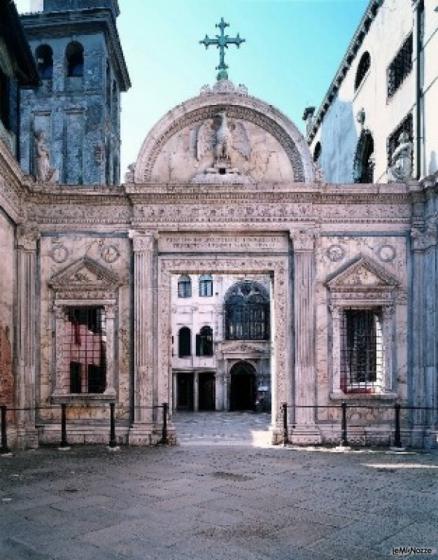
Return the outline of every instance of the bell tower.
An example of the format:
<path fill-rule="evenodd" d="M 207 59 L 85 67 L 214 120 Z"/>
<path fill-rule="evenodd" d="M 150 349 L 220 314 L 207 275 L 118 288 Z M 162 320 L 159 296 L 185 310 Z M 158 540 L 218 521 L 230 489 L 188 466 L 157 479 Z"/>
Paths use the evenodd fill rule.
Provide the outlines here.
<path fill-rule="evenodd" d="M 50 164 L 59 174 L 59 184 L 72 185 L 118 185 L 120 180 L 120 94 L 130 89 L 130 81 L 115 21 L 120 13 L 117 0 L 43 0 L 41 12 L 22 15 L 22 22 L 38 67 L 40 82 L 39 88 L 21 91 L 21 131 L 20 162 L 24 172 L 35 175 L 35 135 L 43 131 L 50 158 Z"/>

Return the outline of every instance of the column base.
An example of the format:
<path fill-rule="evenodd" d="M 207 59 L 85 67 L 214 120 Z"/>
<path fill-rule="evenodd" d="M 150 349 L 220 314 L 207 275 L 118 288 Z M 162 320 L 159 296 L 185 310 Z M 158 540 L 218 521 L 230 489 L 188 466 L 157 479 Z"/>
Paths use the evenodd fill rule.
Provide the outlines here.
<path fill-rule="evenodd" d="M 322 439 L 320 431 L 314 423 L 309 425 L 297 425 L 289 431 L 289 442 L 296 445 L 316 445 L 322 443 Z"/>
<path fill-rule="evenodd" d="M 158 443 L 155 439 L 154 432 L 154 428 L 153 424 L 149 423 L 134 423 L 130 428 L 128 434 L 128 445 L 139 446 L 149 446 Z"/>
<path fill-rule="evenodd" d="M 18 427 L 16 433 L 16 447 L 19 449 L 36 449 L 39 447 L 39 443 L 38 430 L 34 427 Z"/>

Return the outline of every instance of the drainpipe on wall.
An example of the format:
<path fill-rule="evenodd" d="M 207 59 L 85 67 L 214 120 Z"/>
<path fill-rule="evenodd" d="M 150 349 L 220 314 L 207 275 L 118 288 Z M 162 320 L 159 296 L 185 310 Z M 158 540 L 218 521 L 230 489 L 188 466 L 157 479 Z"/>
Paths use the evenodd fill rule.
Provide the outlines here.
<path fill-rule="evenodd" d="M 422 23 L 424 12 L 424 0 L 418 0 L 415 7 L 415 27 L 416 49 L 416 93 L 415 97 L 416 105 L 416 153 L 415 158 L 416 166 L 416 179 L 419 180 L 422 175 L 422 166 L 423 150 L 422 150 L 424 139 L 423 117 L 422 113 L 423 107 L 422 74 L 422 39 Z"/>

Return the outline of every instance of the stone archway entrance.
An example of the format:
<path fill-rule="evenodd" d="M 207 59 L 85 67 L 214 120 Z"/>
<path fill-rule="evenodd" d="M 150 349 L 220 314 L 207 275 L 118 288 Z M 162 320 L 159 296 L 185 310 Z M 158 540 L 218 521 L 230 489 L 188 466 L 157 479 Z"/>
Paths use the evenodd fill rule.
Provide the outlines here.
<path fill-rule="evenodd" d="M 230 375 L 230 410 L 235 411 L 254 410 L 256 402 L 256 373 L 254 367 L 249 363 L 245 361 L 240 361 L 231 368 Z"/>

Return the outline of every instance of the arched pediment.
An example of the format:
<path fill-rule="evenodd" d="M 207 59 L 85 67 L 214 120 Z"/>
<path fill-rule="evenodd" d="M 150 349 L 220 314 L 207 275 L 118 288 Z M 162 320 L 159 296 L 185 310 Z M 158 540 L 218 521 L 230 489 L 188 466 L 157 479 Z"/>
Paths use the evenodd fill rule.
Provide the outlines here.
<path fill-rule="evenodd" d="M 296 126 L 286 117 L 273 107 L 235 88 L 225 93 L 217 93 L 209 91 L 178 106 L 163 117 L 148 134 L 141 148 L 135 167 L 134 183 L 158 182 L 199 183 L 312 182 L 315 177 L 314 166 L 306 141 Z M 225 126 L 227 141 L 218 140 Z M 220 161 L 225 162 L 226 171 L 220 168 Z"/>

